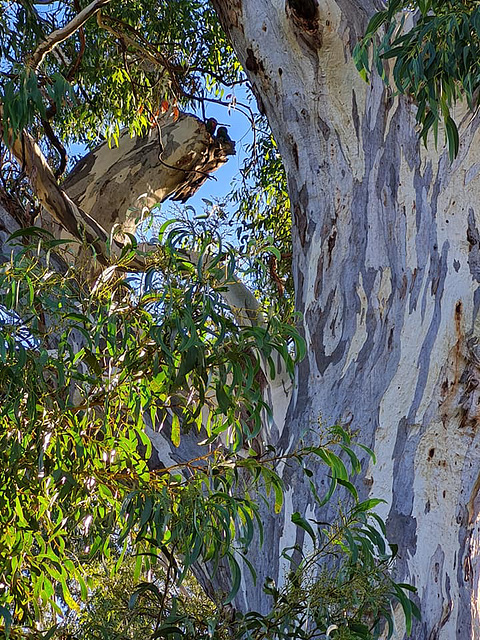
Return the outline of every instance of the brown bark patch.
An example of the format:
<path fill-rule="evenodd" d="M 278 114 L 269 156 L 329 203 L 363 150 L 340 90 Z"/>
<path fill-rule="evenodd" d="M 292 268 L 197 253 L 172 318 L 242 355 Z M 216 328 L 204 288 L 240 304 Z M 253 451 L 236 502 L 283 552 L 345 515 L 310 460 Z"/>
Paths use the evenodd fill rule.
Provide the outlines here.
<path fill-rule="evenodd" d="M 323 27 L 320 20 L 317 0 L 286 0 L 286 12 L 287 16 L 295 27 L 298 32 L 302 35 L 302 39 L 306 40 L 311 48 L 321 48 L 323 43 Z"/>
<path fill-rule="evenodd" d="M 247 48 L 246 53 L 247 51 L 247 57 L 245 62 L 245 66 L 247 70 L 251 71 L 252 73 L 257 74 L 261 71 L 264 72 L 264 66 L 261 60 L 257 60 L 254 52 L 251 48 Z"/>

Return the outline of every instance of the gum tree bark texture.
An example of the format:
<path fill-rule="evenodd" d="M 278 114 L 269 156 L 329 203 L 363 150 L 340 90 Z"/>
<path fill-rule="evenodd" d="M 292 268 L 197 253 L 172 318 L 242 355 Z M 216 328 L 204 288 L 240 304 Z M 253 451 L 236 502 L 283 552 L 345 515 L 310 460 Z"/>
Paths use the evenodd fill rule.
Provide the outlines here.
<path fill-rule="evenodd" d="M 369 0 L 213 0 L 214 6 L 254 86 L 260 107 L 267 115 L 286 166 L 293 211 L 293 246 L 297 309 L 303 314 L 308 356 L 298 369 L 297 380 L 278 444 L 287 447 L 320 418 L 327 425 L 339 421 L 357 431 L 360 441 L 374 449 L 378 463 L 365 465 L 363 494 L 384 498 L 389 540 L 399 545 L 398 577 L 416 585 L 423 619 L 415 624 L 412 636 L 417 640 L 480 638 L 479 584 L 480 508 L 479 402 L 480 398 L 480 203 L 480 149 L 477 116 L 465 115 L 462 121 L 460 155 L 451 165 L 446 150 L 421 149 L 415 127 L 415 107 L 409 99 L 393 99 L 376 76 L 366 85 L 357 74 L 350 54 L 375 7 Z M 285 477 L 289 485 L 283 527 L 267 529 L 268 541 L 255 563 L 264 576 L 282 572 L 277 560 L 281 547 L 303 537 L 289 525 L 292 510 L 313 515 L 313 506 L 301 482 Z M 250 608 L 262 607 L 246 583 L 243 595 Z M 325 482 L 319 468 L 316 482 Z"/>
<path fill-rule="evenodd" d="M 132 234 L 148 209 L 168 199 L 184 202 L 190 198 L 211 175 L 235 153 L 235 143 L 218 140 L 207 131 L 204 122 L 193 115 L 182 113 L 177 121 L 170 118 L 160 122 L 160 134 L 156 128 L 144 137 L 131 137 L 128 131 L 122 132 L 118 146 L 111 147 L 105 142 L 89 153 L 79 161 L 62 184 L 62 188 L 81 210 L 88 213 L 108 234 L 115 228 Z M 55 233 L 65 235 L 64 230 L 52 220 L 51 215 L 43 213 L 39 222 L 43 227 L 51 229 Z"/>

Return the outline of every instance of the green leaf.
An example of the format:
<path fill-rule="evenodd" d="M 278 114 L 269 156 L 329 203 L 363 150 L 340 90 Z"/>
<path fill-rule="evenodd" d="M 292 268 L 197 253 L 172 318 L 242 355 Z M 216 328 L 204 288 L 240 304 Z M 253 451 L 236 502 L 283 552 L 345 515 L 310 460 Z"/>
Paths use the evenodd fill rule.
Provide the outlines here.
<path fill-rule="evenodd" d="M 378 31 L 380 27 L 387 19 L 388 15 L 387 11 L 382 11 L 373 15 L 368 24 L 365 33 L 364 38 L 368 38 Z"/>
<path fill-rule="evenodd" d="M 412 602 L 405 594 L 402 587 L 400 585 L 394 584 L 394 591 L 397 598 L 402 608 L 404 614 L 405 620 L 405 626 L 407 635 L 411 635 L 412 625 Z"/>
<path fill-rule="evenodd" d="M 225 605 L 231 603 L 234 598 L 238 592 L 240 587 L 241 579 L 241 571 L 240 567 L 238 563 L 232 554 L 228 554 L 228 562 L 230 569 L 232 580 L 232 584 L 231 589 L 224 603 Z"/>
<path fill-rule="evenodd" d="M 314 545 L 316 545 L 316 537 L 312 527 L 301 515 L 299 512 L 294 512 L 291 517 L 291 522 L 298 526 L 307 532 L 313 541 Z"/>
<path fill-rule="evenodd" d="M 10 636 L 10 634 L 12 623 L 12 616 L 10 611 L 7 607 L 3 606 L 0 605 L 0 616 L 2 616 L 4 620 L 5 628 L 5 636 L 7 640 Z"/>
<path fill-rule="evenodd" d="M 172 417 L 171 438 L 172 444 L 176 447 L 180 446 L 180 423 L 179 418 L 176 413 L 173 413 Z"/>
<path fill-rule="evenodd" d="M 356 500 L 358 500 L 358 494 L 355 487 L 354 486 L 350 481 L 344 480 L 340 478 L 337 478 L 337 483 L 345 487 L 353 497 Z"/>
<path fill-rule="evenodd" d="M 225 389 L 225 386 L 219 382 L 216 387 L 216 395 L 219 407 L 225 413 L 227 413 L 231 403 L 230 399 Z"/>
<path fill-rule="evenodd" d="M 452 118 L 448 115 L 445 122 L 446 131 L 448 146 L 449 156 L 451 163 L 458 154 L 459 148 L 459 136 L 457 127 L 455 123 Z"/>
<path fill-rule="evenodd" d="M 376 498 L 372 498 L 361 502 L 356 505 L 355 510 L 361 512 L 365 512 L 369 511 L 373 509 L 380 504 L 385 504 L 385 500 Z"/>

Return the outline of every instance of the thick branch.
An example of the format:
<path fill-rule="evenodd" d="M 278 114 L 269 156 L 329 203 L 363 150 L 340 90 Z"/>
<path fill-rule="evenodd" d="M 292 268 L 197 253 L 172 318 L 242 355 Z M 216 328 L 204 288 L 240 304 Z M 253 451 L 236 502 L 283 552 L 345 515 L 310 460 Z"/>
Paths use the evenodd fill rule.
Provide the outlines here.
<path fill-rule="evenodd" d="M 164 128 L 165 154 L 173 168 L 164 168 L 158 159 L 158 148 L 155 138 L 133 139 L 124 134 L 119 148 L 111 149 L 105 144 L 83 158 L 64 184 L 70 194 L 60 187 L 40 148 L 28 133 L 24 132 L 9 145 L 18 162 L 25 170 L 40 202 L 53 219 L 74 237 L 83 239 L 93 245 L 102 264 L 107 264 L 106 244 L 113 226 L 120 223 L 129 228 L 128 212 L 137 204 L 139 196 L 150 205 L 170 197 L 185 200 L 204 182 L 208 173 L 226 161 L 226 156 L 233 149 L 212 139 L 205 129 L 204 123 L 193 117 L 183 115 L 179 123 L 172 123 Z M 259 309 L 259 304 L 252 292 L 239 280 L 228 282 L 224 296 L 240 324 L 262 325 L 264 321 Z M 145 269 L 145 260 L 139 257 L 129 264 L 129 270 Z M 124 246 L 114 240 L 110 245 L 118 255 Z M 138 214 L 134 214 L 129 230 L 133 231 Z M 154 250 L 156 245 L 142 245 L 144 251 Z M 204 175 L 199 175 L 194 167 L 202 167 Z M 182 172 L 173 166 L 182 167 Z M 0 105 L 0 119 L 3 114 Z M 130 171 L 130 179 L 125 179 Z"/>
<path fill-rule="evenodd" d="M 73 18 L 67 25 L 51 33 L 37 48 L 29 60 L 29 66 L 35 71 L 42 62 L 46 55 L 52 51 L 56 46 L 67 39 L 77 31 L 92 16 L 103 6 L 109 3 L 111 0 L 95 0 Z"/>
<path fill-rule="evenodd" d="M 75 237 L 84 239 L 94 247 L 101 262 L 106 264 L 106 243 L 108 239 L 108 235 L 102 227 L 90 216 L 79 208 L 60 187 L 40 148 L 29 134 L 23 130 L 20 136 L 15 138 L 9 143 L 9 147 L 19 164 L 25 171 L 30 181 L 32 187 L 41 204 L 59 224 Z M 0 105 L 0 119 L 3 118 L 3 110 Z M 14 138 L 9 131 L 7 138 Z"/>
<path fill-rule="evenodd" d="M 225 163 L 234 150 L 234 145 L 214 139 L 207 131 L 204 122 L 191 115 L 181 114 L 175 123 L 171 117 L 161 124 L 161 137 L 155 128 L 146 136 L 132 138 L 126 130 L 121 134 L 118 147 L 111 148 L 105 142 L 80 160 L 63 184 L 65 190 L 73 200 L 95 219 L 109 232 L 116 225 L 120 225 L 124 231 L 134 233 L 144 208 L 148 209 L 169 198 L 183 202 L 190 198 L 212 173 Z"/>

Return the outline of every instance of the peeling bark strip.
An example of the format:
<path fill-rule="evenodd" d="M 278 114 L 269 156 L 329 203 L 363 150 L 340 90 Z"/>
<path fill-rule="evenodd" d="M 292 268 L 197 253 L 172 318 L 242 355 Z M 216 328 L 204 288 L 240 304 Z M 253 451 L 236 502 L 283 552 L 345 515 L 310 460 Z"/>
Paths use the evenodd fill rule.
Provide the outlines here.
<path fill-rule="evenodd" d="M 398 578 L 416 585 L 423 618 L 413 626 L 414 640 L 480 639 L 480 357 L 477 353 L 480 336 L 479 169 L 480 165 L 479 116 L 464 119 L 459 156 L 451 166 L 445 151 L 420 148 L 415 130 L 414 107 L 405 99 L 392 100 L 376 76 L 369 87 L 358 77 L 350 52 L 378 2 L 366 0 L 319 0 L 315 16 L 322 39 L 312 38 L 305 20 L 313 19 L 315 2 L 245 0 L 234 5 L 226 0 L 212 0 L 263 105 L 286 165 L 293 212 L 293 264 L 298 311 L 302 312 L 309 354 L 298 370 L 297 380 L 278 446 L 292 446 L 307 425 L 314 424 L 320 416 L 327 425 L 339 421 L 360 432 L 360 440 L 375 450 L 378 462 L 366 468 L 363 494 L 384 498 L 389 539 L 399 545 Z M 276 568 L 282 547 L 296 541 L 289 518 L 293 510 L 311 514 L 308 493 L 296 478 L 284 477 L 289 490 L 283 524 L 269 527 L 268 548 L 250 559 L 258 571 L 258 584 Z M 246 579 L 237 605 L 262 610 L 266 602 Z M 262 73 L 246 67 L 249 49 L 263 65 Z M 324 479 L 319 469 L 315 481 L 320 488 Z M 313 516 L 328 521 L 331 511 Z"/>

